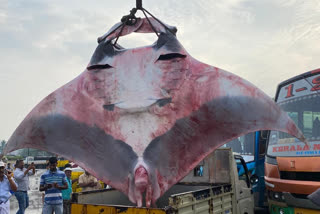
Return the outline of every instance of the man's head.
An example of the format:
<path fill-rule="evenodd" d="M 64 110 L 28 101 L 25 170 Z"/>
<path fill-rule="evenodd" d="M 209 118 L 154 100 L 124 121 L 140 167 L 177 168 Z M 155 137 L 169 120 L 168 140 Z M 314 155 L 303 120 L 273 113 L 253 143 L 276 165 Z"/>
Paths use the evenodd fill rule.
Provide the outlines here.
<path fill-rule="evenodd" d="M 66 175 L 68 178 L 71 178 L 72 169 L 68 167 L 67 168 L 66 167 L 64 171 Z"/>
<path fill-rule="evenodd" d="M 69 163 L 65 164 L 64 168 L 71 168 L 73 166 Z"/>
<path fill-rule="evenodd" d="M 1 178 L 4 174 L 5 170 L 5 166 L 4 162 L 0 161 L 0 176 Z"/>
<path fill-rule="evenodd" d="M 2 162 L 7 163 L 8 159 L 5 157 L 3 157 L 2 160 Z"/>
<path fill-rule="evenodd" d="M 85 170 L 85 174 L 87 175 L 91 175 L 90 174 L 89 172 Z"/>
<path fill-rule="evenodd" d="M 50 171 L 52 171 L 53 172 L 57 170 L 56 166 L 57 168 L 57 158 L 55 157 L 51 157 L 49 160 L 49 167 Z"/>
<path fill-rule="evenodd" d="M 23 169 L 24 165 L 24 161 L 20 159 L 21 160 L 17 160 L 15 166 L 17 168 Z"/>

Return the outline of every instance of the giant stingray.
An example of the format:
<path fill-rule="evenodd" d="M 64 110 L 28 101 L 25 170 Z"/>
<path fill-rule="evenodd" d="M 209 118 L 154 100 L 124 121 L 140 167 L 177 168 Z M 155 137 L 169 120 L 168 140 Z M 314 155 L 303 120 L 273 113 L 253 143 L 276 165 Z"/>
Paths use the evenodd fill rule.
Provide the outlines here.
<path fill-rule="evenodd" d="M 126 194 L 132 202 L 142 206 L 144 192 L 145 194 L 146 206 L 150 206 L 167 190 L 181 179 L 210 153 L 227 142 L 241 135 L 258 130 L 278 130 L 289 133 L 303 141 L 304 137 L 293 121 L 263 92 L 247 81 L 231 73 L 200 62 L 190 56 L 176 38 L 175 28 L 163 26 L 153 19 L 138 19 L 134 25 L 124 27 L 121 32 L 118 23 L 109 32 L 98 39 L 99 43 L 85 71 L 73 80 L 44 98 L 26 117 L 11 136 L 5 149 L 4 154 L 20 148 L 35 148 L 52 152 L 72 160 L 101 180 Z M 148 33 L 154 30 L 159 33 L 158 39 L 153 45 L 130 49 L 125 49 L 112 43 L 118 35 L 123 36 L 133 32 Z"/>

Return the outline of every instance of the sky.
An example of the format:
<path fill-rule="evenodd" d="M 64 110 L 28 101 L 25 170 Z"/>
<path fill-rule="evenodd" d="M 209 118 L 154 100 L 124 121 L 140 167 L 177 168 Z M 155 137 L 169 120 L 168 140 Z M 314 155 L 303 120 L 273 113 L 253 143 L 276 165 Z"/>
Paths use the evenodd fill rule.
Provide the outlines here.
<path fill-rule="evenodd" d="M 203 62 L 231 72 L 248 80 L 258 87 L 271 97 L 275 95 L 277 84 L 282 81 L 294 76 L 320 67 L 320 1 L 316 0 L 175 0 L 143 0 L 143 7 L 165 23 L 178 27 L 177 37 L 186 50 L 195 58 Z M 36 104 L 49 94 L 74 78 L 84 71 L 97 45 L 97 38 L 105 33 L 135 6 L 135 0 L 100 1 L 93 0 L 0 0 L 0 57 L 1 61 L 0 82 L 0 139 L 8 140 L 15 129 Z M 129 48 L 150 45 L 156 41 L 156 34 L 138 34 L 120 38 L 119 43 L 123 46 Z M 140 18 L 144 14 L 136 13 Z"/>

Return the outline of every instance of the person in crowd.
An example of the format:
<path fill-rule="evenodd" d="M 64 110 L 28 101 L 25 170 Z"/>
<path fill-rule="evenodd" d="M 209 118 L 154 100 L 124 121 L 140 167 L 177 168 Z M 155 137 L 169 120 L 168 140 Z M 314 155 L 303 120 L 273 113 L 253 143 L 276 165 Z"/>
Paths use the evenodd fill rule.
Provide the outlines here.
<path fill-rule="evenodd" d="M 63 212 L 63 207 L 62 190 L 68 189 L 68 182 L 67 182 L 65 173 L 57 169 L 57 158 L 52 156 L 49 160 L 49 169 L 45 173 L 41 175 L 40 182 L 40 186 L 39 190 L 41 191 L 45 191 L 44 202 L 42 213 L 45 214 L 52 214 L 53 210 L 56 214 L 62 214 Z"/>
<path fill-rule="evenodd" d="M 82 191 L 89 191 L 94 190 L 101 189 L 101 185 L 95 177 L 91 175 L 88 171 L 84 171 L 86 172 L 79 176 L 79 185 L 82 189 Z"/>
<path fill-rule="evenodd" d="M 7 163 L 6 170 L 12 172 L 13 170 L 12 166 L 11 168 L 11 163 Z"/>
<path fill-rule="evenodd" d="M 72 171 L 72 165 L 70 163 L 66 163 L 68 164 L 65 164 L 64 168 L 70 168 Z M 76 179 L 72 179 L 72 184 L 76 182 L 78 182 L 78 178 L 74 178 Z M 70 177 L 71 179 L 71 175 L 70 173 Z"/>
<path fill-rule="evenodd" d="M 26 209 L 29 205 L 28 188 L 29 190 L 29 176 L 34 175 L 35 173 L 35 168 L 34 163 L 31 163 L 28 168 L 24 168 L 24 161 L 22 160 L 17 160 L 15 164 L 16 168 L 14 172 L 14 177 L 18 185 L 17 192 L 16 190 L 15 196 L 18 201 L 19 207 L 17 214 L 24 214 Z"/>
<path fill-rule="evenodd" d="M 320 135 L 320 121 L 318 117 L 315 117 L 317 118 L 313 121 L 312 132 L 313 137 L 319 137 Z"/>
<path fill-rule="evenodd" d="M 4 157 L 0 160 L 3 162 L 4 162 L 5 166 L 6 164 L 8 161 L 9 160 L 5 157 Z"/>
<path fill-rule="evenodd" d="M 68 185 L 68 189 L 62 190 L 63 206 L 63 213 L 66 214 L 70 214 L 71 212 L 71 202 L 72 186 L 72 182 L 71 177 L 72 169 L 69 167 L 65 168 L 64 170 L 66 177 L 66 178 Z"/>
<path fill-rule="evenodd" d="M 72 165 L 70 163 L 66 163 L 68 164 L 65 164 L 64 168 L 72 168 Z"/>
<path fill-rule="evenodd" d="M 0 213 L 3 214 L 10 214 L 10 202 L 9 200 L 12 194 L 11 195 L 11 191 L 16 191 L 17 189 L 17 185 L 14 180 L 13 177 L 13 173 L 9 172 L 5 173 L 5 166 L 4 162 L 0 161 Z"/>

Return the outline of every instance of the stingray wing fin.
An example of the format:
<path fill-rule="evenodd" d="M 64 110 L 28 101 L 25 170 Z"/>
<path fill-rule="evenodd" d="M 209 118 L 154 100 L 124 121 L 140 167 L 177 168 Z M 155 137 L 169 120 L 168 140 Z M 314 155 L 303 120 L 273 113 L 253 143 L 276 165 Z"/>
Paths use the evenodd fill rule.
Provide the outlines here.
<path fill-rule="evenodd" d="M 235 138 L 242 135 L 259 130 L 277 130 L 286 132 L 304 141 L 303 135 L 292 120 L 288 117 L 287 113 L 281 110 L 273 100 L 252 84 L 235 75 L 217 68 L 209 66 L 192 59 L 190 64 L 192 74 L 186 84 L 186 90 L 191 88 L 188 102 L 184 101 L 177 101 L 182 98 L 179 94 L 172 98 L 172 102 L 184 105 L 192 105 L 193 109 L 189 115 L 186 115 L 177 120 L 172 128 L 164 134 L 155 138 L 144 152 L 144 161 L 154 170 L 153 184 L 155 185 L 153 195 L 154 201 L 173 185 L 183 178 L 189 172 L 202 160 L 216 149 Z M 180 90 L 184 90 L 183 85 Z"/>
<path fill-rule="evenodd" d="M 90 97 L 85 95 L 82 89 L 87 86 L 83 83 L 83 79 L 86 74 L 85 72 L 74 80 L 52 93 L 39 103 L 27 116 L 17 128 L 9 140 L 4 150 L 4 154 L 20 148 L 34 148 L 52 152 L 75 162 L 83 168 L 88 171 L 99 179 L 105 182 L 127 194 L 129 191 L 130 174 L 137 160 L 137 156 L 132 147 L 124 142 L 119 135 L 109 130 L 104 129 L 103 123 L 112 123 L 112 116 L 104 116 L 102 107 L 95 100 Z"/>

